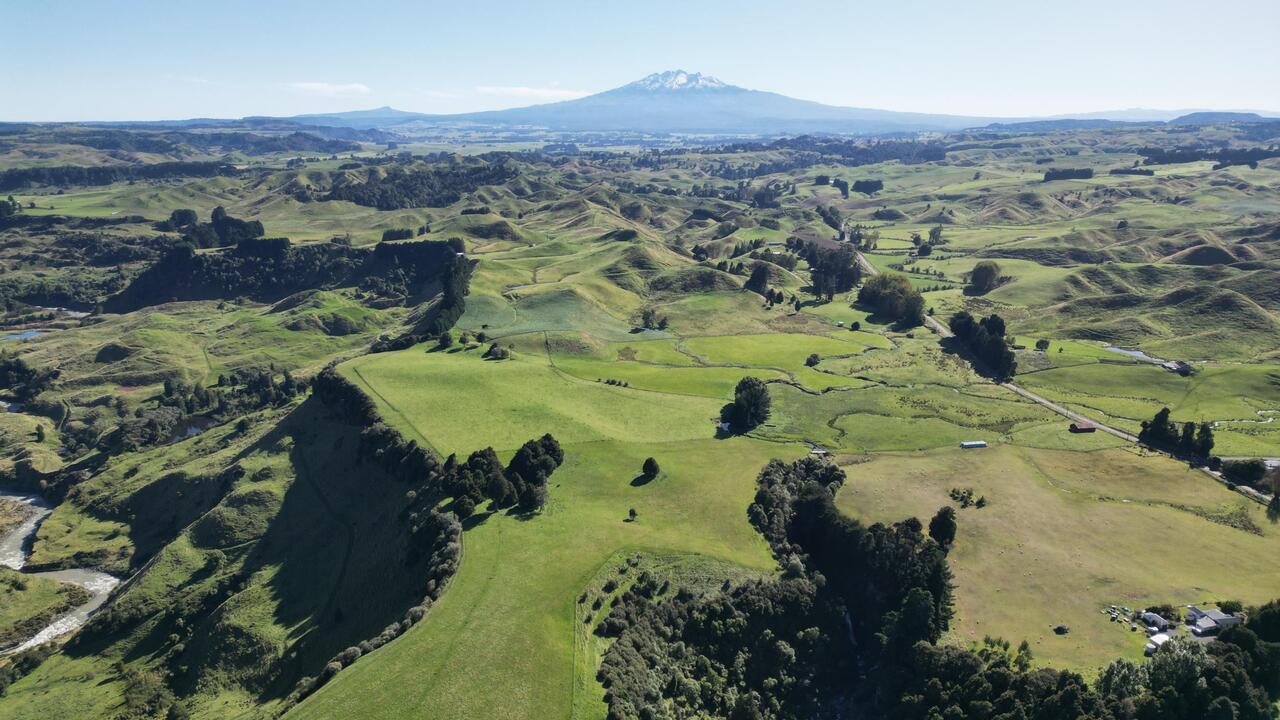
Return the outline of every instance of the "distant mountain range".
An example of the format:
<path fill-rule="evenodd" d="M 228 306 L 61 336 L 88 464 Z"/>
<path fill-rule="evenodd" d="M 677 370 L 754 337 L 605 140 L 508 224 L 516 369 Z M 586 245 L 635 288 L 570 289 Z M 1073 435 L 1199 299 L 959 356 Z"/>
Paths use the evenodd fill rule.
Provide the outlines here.
<path fill-rule="evenodd" d="M 1259 114 L 1187 110 L 1171 111 L 1134 109 L 1044 118 L 1002 118 L 905 112 L 834 106 L 731 85 L 708 75 L 675 70 L 653 74 L 621 87 L 573 100 L 503 110 L 447 115 L 408 112 L 386 107 L 360 111 L 301 115 L 288 118 L 244 117 L 243 122 L 262 123 L 276 121 L 368 131 L 385 131 L 412 136 L 452 127 L 481 130 L 541 129 L 562 132 L 630 132 L 634 133 L 724 136 L 752 136 L 811 133 L 862 134 L 933 131 L 944 132 L 978 127 L 1060 129 L 1102 126 L 1122 122 L 1217 122 L 1263 120 Z"/>

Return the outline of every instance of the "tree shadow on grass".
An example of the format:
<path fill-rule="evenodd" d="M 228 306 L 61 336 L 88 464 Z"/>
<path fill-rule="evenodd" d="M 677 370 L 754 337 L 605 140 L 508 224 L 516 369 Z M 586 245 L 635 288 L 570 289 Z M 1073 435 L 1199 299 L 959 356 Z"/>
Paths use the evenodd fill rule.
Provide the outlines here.
<path fill-rule="evenodd" d="M 533 510 L 521 509 L 517 505 L 508 509 L 505 514 L 510 517 L 523 522 L 527 522 L 532 520 L 540 514 L 540 510 Z"/>
<path fill-rule="evenodd" d="M 478 512 L 473 514 L 462 520 L 461 524 L 464 531 L 470 530 L 481 525 L 492 516 L 498 513 L 495 509 L 487 512 Z"/>
<path fill-rule="evenodd" d="M 641 487 L 648 484 L 653 481 L 657 477 L 642 473 L 634 477 L 630 482 L 631 487 Z"/>

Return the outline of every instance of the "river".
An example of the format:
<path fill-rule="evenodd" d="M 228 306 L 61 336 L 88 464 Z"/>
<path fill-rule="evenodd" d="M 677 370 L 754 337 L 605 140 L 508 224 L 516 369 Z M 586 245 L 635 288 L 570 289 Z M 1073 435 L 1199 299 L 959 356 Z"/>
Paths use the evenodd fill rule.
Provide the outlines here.
<path fill-rule="evenodd" d="M 71 632 L 83 625 L 105 602 L 114 588 L 120 583 L 119 579 L 109 574 L 89 569 L 66 569 L 42 572 L 25 573 L 32 577 L 45 578 L 81 586 L 89 592 L 91 597 L 86 603 L 62 615 L 20 645 L 4 650 L 0 650 L 0 654 L 14 653 L 39 645 Z M 0 537 L 0 564 L 19 571 L 25 566 L 39 526 L 53 509 L 39 496 L 0 490 L 0 498 L 17 502 L 28 506 L 33 512 L 24 522 L 11 531 Z"/>

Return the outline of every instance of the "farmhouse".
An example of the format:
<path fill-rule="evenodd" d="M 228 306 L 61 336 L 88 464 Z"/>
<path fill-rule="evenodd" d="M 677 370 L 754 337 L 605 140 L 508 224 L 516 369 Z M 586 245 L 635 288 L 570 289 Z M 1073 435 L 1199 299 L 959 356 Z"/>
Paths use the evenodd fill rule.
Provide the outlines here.
<path fill-rule="evenodd" d="M 975 449 L 987 447 L 987 442 L 983 441 L 962 441 L 959 446 L 963 449 Z"/>
<path fill-rule="evenodd" d="M 1086 421 L 1080 421 L 1078 422 L 1073 422 L 1069 427 L 1070 432 L 1075 433 L 1091 433 L 1096 431 L 1096 425 Z"/>
<path fill-rule="evenodd" d="M 1243 622 L 1244 618 L 1240 616 L 1226 614 L 1216 609 L 1198 611 L 1198 616 L 1191 629 L 1192 633 L 1198 636 L 1214 636 L 1226 628 Z M 1189 611 L 1188 618 L 1192 616 Z"/>

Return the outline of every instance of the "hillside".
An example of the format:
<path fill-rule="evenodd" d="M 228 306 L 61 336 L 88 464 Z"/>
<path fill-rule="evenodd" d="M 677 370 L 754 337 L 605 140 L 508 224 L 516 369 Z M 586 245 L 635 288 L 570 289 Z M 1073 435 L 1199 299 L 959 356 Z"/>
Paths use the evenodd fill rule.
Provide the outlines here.
<path fill-rule="evenodd" d="M 80 585 L 35 581 L 34 571 L 82 570 L 120 581 L 94 613 L 30 651 L 0 659 L 0 718 L 269 718 L 930 717 L 916 702 L 937 687 L 968 688 L 961 717 L 1002 701 L 1035 718 L 1060 688 L 1110 720 L 1122 706 L 1099 678 L 1134 667 L 1133 706 L 1161 718 L 1175 700 L 1201 709 L 1225 696 L 1271 700 L 1261 659 L 1232 649 L 1249 637 L 1272 648 L 1279 581 L 1271 480 L 1234 459 L 1280 457 L 1279 163 L 1257 122 L 1206 125 L 1025 126 L 877 140 L 816 135 L 664 149 L 417 144 L 325 154 L 283 147 L 217 172 L 152 155 L 105 160 L 91 144 L 55 149 L 43 127 L 10 136 L 12 154 L 49 153 L 46 168 L 113 168 L 27 173 L 0 221 L 0 442 L 0 488 L 40 494 L 55 508 L 28 539 L 13 536 L 16 514 L 0 514 L 0 538 L 26 565 L 0 577 L 0 635 L 27 640 L 36 624 L 67 617 Z M 1155 691 L 1134 611 L 1240 603 L 1251 628 L 1202 644 L 1178 640 L 1215 684 Z M 605 116 L 652 97 L 713 109 L 717 93 L 759 109 L 752 122 L 787 108 L 703 75 L 654 75 L 592 106 Z M 1164 408 L 1180 434 L 1214 441 L 1201 456 L 1135 436 Z M 1015 698 L 991 697 L 992 678 L 1029 690 Z M 120 129 L 138 149 L 155 129 Z M 420 121 L 380 110 L 364 120 Z"/>

